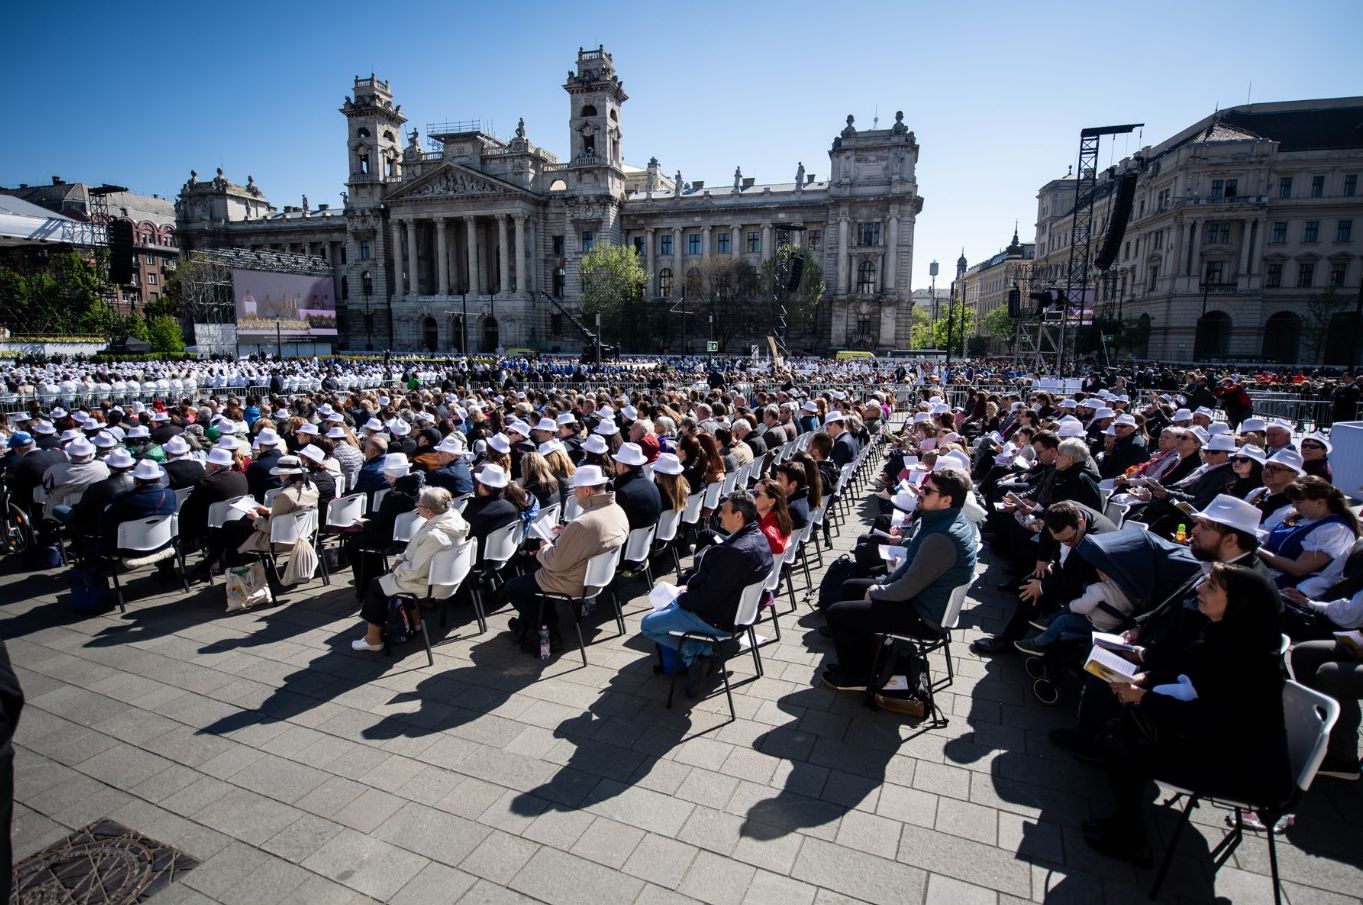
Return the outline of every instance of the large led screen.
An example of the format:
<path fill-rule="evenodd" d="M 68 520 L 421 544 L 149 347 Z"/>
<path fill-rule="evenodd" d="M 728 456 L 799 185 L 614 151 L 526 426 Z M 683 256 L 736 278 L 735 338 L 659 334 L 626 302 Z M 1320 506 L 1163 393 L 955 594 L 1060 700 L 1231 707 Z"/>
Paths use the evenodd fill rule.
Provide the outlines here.
<path fill-rule="evenodd" d="M 259 334 L 299 336 L 333 336 L 337 334 L 336 315 L 332 276 L 315 276 L 235 269 L 232 273 L 238 334 Z"/>

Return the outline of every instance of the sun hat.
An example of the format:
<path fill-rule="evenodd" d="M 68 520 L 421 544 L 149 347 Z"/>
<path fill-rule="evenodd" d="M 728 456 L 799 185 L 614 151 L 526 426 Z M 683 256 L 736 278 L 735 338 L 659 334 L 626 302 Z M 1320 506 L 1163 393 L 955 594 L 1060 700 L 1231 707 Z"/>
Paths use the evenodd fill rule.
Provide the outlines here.
<path fill-rule="evenodd" d="M 67 454 L 73 458 L 86 458 L 94 455 L 95 451 L 95 447 L 85 438 L 81 437 L 74 440 L 69 443 L 66 448 Z"/>
<path fill-rule="evenodd" d="M 100 432 L 91 441 L 96 448 L 103 449 L 111 449 L 118 445 L 114 437 L 106 432 Z"/>
<path fill-rule="evenodd" d="M 181 436 L 177 435 L 166 442 L 163 446 L 163 450 L 167 455 L 176 456 L 180 456 L 188 454 L 191 450 L 189 443 Z"/>
<path fill-rule="evenodd" d="M 476 480 L 488 487 L 497 488 L 505 488 L 509 482 L 508 476 L 501 466 L 494 463 L 490 463 L 485 465 L 474 474 Z"/>
<path fill-rule="evenodd" d="M 546 417 L 541 417 L 535 426 L 533 430 L 548 432 L 555 432 L 558 427 L 558 422 L 553 419 Z"/>
<path fill-rule="evenodd" d="M 490 447 L 499 453 L 508 455 L 511 449 L 511 444 L 508 437 L 501 433 L 495 434 L 488 438 L 487 443 Z"/>
<path fill-rule="evenodd" d="M 208 451 L 207 460 L 209 463 L 227 467 L 231 467 L 234 463 L 231 453 L 225 449 L 220 447 L 215 447 Z M 119 453 L 116 450 L 115 453 L 111 454 L 108 460 L 111 465 L 113 457 Z"/>
<path fill-rule="evenodd" d="M 1243 420 L 1240 425 L 1241 433 L 1260 432 L 1265 432 L 1267 425 L 1265 419 L 1258 417 L 1252 417 Z"/>
<path fill-rule="evenodd" d="M 1267 461 L 1267 455 L 1263 449 L 1252 444 L 1245 444 L 1236 449 L 1235 456 L 1245 457 L 1257 462 L 1262 465 Z"/>
<path fill-rule="evenodd" d="M 594 433 L 604 436 L 611 436 L 619 433 L 619 427 L 611 420 L 602 420 L 595 428 Z"/>
<path fill-rule="evenodd" d="M 647 459 L 638 444 L 628 442 L 621 444 L 614 457 L 616 462 L 630 466 L 641 466 L 647 463 Z"/>
<path fill-rule="evenodd" d="M 603 472 L 600 466 L 592 465 L 586 465 L 579 468 L 572 477 L 570 484 L 572 488 L 601 486 L 607 483 L 609 479 Z"/>
<path fill-rule="evenodd" d="M 301 448 L 298 452 L 299 458 L 305 458 L 319 465 L 325 461 L 326 455 L 318 446 L 308 445 Z"/>
<path fill-rule="evenodd" d="M 1227 494 L 1219 494 L 1201 511 L 1195 513 L 1195 518 L 1200 518 L 1226 526 L 1243 533 L 1254 536 L 1259 528 L 1262 513 L 1252 504 Z"/>
<path fill-rule="evenodd" d="M 566 454 L 566 447 L 560 440 L 551 440 L 538 445 L 537 450 L 541 455 L 546 456 L 554 452 L 562 452 Z"/>
<path fill-rule="evenodd" d="M 398 453 L 389 453 L 384 456 L 384 461 L 382 469 L 385 475 L 406 476 L 410 471 L 410 464 L 405 453 Z"/>
<path fill-rule="evenodd" d="M 270 469 L 270 474 L 276 476 L 302 474 L 306 473 L 306 470 L 296 455 L 287 455 L 279 457 L 274 467 Z"/>
<path fill-rule="evenodd" d="M 1135 427 L 1137 423 L 1133 415 L 1124 413 L 1118 416 L 1114 422 L 1114 426 L 1119 425 Z"/>
<path fill-rule="evenodd" d="M 827 425 L 834 423 L 840 423 L 845 421 L 845 417 L 843 413 L 836 411 L 827 414 L 824 420 L 824 424 Z"/>
<path fill-rule="evenodd" d="M 343 428 L 337 426 L 328 430 L 325 436 L 329 439 L 344 440 L 348 439 L 346 433 Z"/>
<path fill-rule="evenodd" d="M 597 434 L 593 434 L 584 441 L 582 446 L 582 450 L 587 453 L 600 454 L 604 454 L 608 452 L 608 447 L 603 437 Z"/>
<path fill-rule="evenodd" d="M 1296 472 L 1299 476 L 1305 474 L 1302 455 L 1295 450 L 1283 448 L 1267 458 L 1265 465 L 1277 465 L 1286 467 Z"/>
<path fill-rule="evenodd" d="M 678 475 L 682 474 L 683 470 L 682 464 L 677 456 L 672 453 L 661 453 L 654 462 L 653 469 L 655 474 Z"/>
<path fill-rule="evenodd" d="M 1233 452 L 1238 449 L 1238 445 L 1232 436 L 1228 433 L 1217 433 L 1211 436 L 1206 446 L 1206 450 L 1212 452 Z"/>
<path fill-rule="evenodd" d="M 134 479 L 145 481 L 159 480 L 164 474 L 164 470 L 155 462 L 150 459 L 143 459 L 138 461 L 133 472 Z"/>
<path fill-rule="evenodd" d="M 130 453 L 123 449 L 116 449 L 103 460 L 108 467 L 112 469 L 126 469 L 134 467 L 135 461 Z"/>
<path fill-rule="evenodd" d="M 276 446 L 279 444 L 279 437 L 276 431 L 269 428 L 265 428 L 258 433 L 255 442 L 259 447 Z"/>

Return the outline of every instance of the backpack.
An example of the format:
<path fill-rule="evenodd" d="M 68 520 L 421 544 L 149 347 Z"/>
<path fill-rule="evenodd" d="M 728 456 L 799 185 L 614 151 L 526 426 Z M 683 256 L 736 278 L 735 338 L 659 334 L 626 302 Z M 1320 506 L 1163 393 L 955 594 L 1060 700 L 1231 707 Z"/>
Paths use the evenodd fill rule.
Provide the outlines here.
<path fill-rule="evenodd" d="M 841 599 L 841 588 L 844 582 L 856 577 L 856 561 L 850 556 L 846 554 L 840 556 L 829 564 L 819 586 L 817 606 L 821 611 L 827 608 Z"/>
<path fill-rule="evenodd" d="M 878 659 L 879 667 L 868 686 L 874 707 L 919 719 L 936 712 L 930 676 L 925 659 L 919 655 L 916 646 L 904 640 L 887 637 L 883 640 Z"/>
<path fill-rule="evenodd" d="M 391 645 L 401 645 L 407 642 L 415 632 L 416 628 L 407 610 L 408 599 L 399 597 L 389 598 L 389 606 L 388 615 L 383 634 L 387 643 Z"/>

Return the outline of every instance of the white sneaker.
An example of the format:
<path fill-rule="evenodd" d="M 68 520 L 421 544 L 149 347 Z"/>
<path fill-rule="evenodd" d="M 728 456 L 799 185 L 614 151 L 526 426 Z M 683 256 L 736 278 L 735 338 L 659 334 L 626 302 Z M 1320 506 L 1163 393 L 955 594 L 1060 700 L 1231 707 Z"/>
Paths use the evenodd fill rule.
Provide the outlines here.
<path fill-rule="evenodd" d="M 369 644 L 364 637 L 352 641 L 352 649 L 356 651 L 375 652 L 383 650 L 383 644 Z"/>

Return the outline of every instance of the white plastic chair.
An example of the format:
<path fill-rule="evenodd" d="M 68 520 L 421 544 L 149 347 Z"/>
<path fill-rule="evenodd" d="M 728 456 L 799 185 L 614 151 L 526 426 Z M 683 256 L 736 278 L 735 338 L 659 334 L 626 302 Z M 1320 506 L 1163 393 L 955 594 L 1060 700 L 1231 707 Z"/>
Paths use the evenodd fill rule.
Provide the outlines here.
<path fill-rule="evenodd" d="M 642 564 L 644 577 L 649 590 L 653 588 L 654 582 L 650 564 L 653 545 L 656 535 L 657 529 L 656 525 L 646 526 L 630 531 L 623 549 L 622 562 L 632 564 Z"/>
<path fill-rule="evenodd" d="M 119 580 L 119 567 L 124 559 L 144 559 L 138 556 L 127 556 L 127 554 L 152 554 L 168 549 L 175 560 L 185 593 L 190 590 L 178 541 L 179 530 L 177 514 L 121 522 L 118 526 L 116 536 L 116 551 L 110 571 L 120 613 L 126 612 L 123 590 Z"/>
<path fill-rule="evenodd" d="M 365 494 L 360 493 L 339 497 L 330 501 L 327 506 L 325 528 L 331 531 L 349 528 L 365 515 L 367 511 L 367 500 Z"/>
<path fill-rule="evenodd" d="M 174 491 L 176 499 L 176 513 L 180 511 L 184 503 L 193 491 L 193 487 L 186 487 Z"/>
<path fill-rule="evenodd" d="M 435 588 L 450 588 L 450 594 L 444 597 L 441 609 L 441 626 L 446 625 L 449 603 L 475 567 L 477 554 L 477 541 L 473 538 L 468 538 L 450 550 L 442 551 L 433 558 L 428 576 L 428 584 L 432 591 L 427 595 L 433 597 Z M 488 631 L 481 596 L 474 587 L 471 594 L 481 634 Z"/>
<path fill-rule="evenodd" d="M 577 634 L 579 648 L 584 667 L 588 665 L 581 625 L 587 603 L 608 592 L 614 580 L 623 548 L 616 548 L 596 555 L 589 559 L 584 577 L 584 592 L 578 597 L 556 594 L 540 594 L 539 614 L 535 625 L 544 625 L 544 606 L 555 605 L 557 601 L 565 601 L 571 605 L 575 630 Z M 626 633 L 618 599 L 615 603 L 615 613 L 620 637 Z"/>
<path fill-rule="evenodd" d="M 721 675 L 731 715 L 731 721 L 736 719 L 729 671 L 723 667 L 728 658 L 724 656 L 724 642 L 735 640 L 746 633 L 754 663 L 755 675 L 737 684 L 746 684 L 762 677 L 763 671 L 754 626 L 757 621 L 762 594 L 770 575 L 746 586 L 741 593 L 734 621 L 735 631 L 731 633 L 720 633 L 713 636 L 699 633 L 674 630 L 668 633 L 684 641 L 692 641 L 709 646 L 709 656 L 722 658 L 717 667 Z M 670 685 L 667 706 L 671 708 L 674 697 L 677 674 L 673 673 Z"/>
<path fill-rule="evenodd" d="M 273 488 L 266 490 L 262 505 L 268 508 L 270 508 L 275 497 L 281 492 L 283 488 Z"/>
<path fill-rule="evenodd" d="M 377 512 L 381 505 L 382 500 L 390 491 L 391 487 L 384 487 L 373 492 L 372 507 L 372 511 Z"/>
<path fill-rule="evenodd" d="M 583 510 L 575 495 L 570 495 L 564 499 L 562 517 L 564 525 L 573 521 L 581 515 Z"/>

